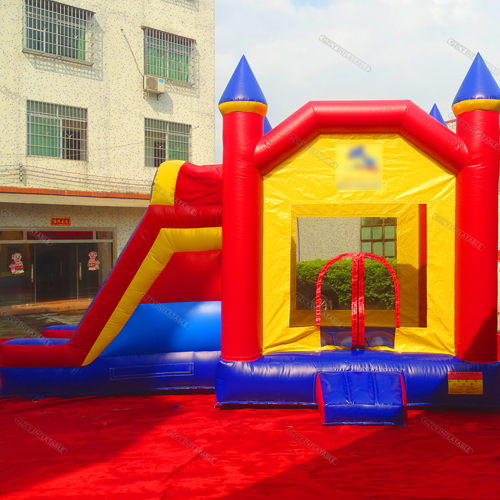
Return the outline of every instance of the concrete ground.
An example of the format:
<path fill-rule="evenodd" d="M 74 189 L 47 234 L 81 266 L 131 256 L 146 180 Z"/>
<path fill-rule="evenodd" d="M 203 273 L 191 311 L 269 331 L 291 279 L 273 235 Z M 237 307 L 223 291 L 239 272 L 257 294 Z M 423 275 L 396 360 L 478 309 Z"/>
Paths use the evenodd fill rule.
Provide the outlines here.
<path fill-rule="evenodd" d="M 86 299 L 78 299 L 57 301 L 33 303 L 13 305 L 0 307 L 0 315 L 4 316 L 5 314 L 11 316 L 16 316 L 48 313 L 57 312 L 86 310 L 92 302 L 91 297 Z"/>
<path fill-rule="evenodd" d="M 0 339 L 11 338 L 23 338 L 29 336 L 26 332 L 27 328 L 22 329 L 19 321 L 35 332 L 41 334 L 43 329 L 49 326 L 58 325 L 77 325 L 86 311 L 86 309 L 82 310 L 76 310 L 56 312 L 40 313 L 13 316 L 8 314 L 0 315 Z"/>

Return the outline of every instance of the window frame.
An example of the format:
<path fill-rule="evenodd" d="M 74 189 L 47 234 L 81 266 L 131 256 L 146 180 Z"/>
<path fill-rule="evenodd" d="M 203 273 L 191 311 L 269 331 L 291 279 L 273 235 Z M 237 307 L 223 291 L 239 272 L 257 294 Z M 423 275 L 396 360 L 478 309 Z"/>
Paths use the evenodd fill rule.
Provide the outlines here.
<path fill-rule="evenodd" d="M 28 100 L 26 111 L 27 157 L 37 157 L 59 159 L 73 161 L 88 161 L 88 110 L 85 108 Z M 39 118 L 55 122 L 49 127 L 56 127 L 58 133 L 56 137 L 58 142 L 55 147 L 37 144 L 33 144 L 33 138 L 37 136 L 30 127 L 37 125 L 44 125 L 32 123 L 32 118 Z M 67 148 L 67 143 L 71 138 L 64 135 L 70 131 L 84 132 L 84 137 L 78 139 L 80 148 L 76 149 Z M 57 149 L 58 154 L 56 155 L 33 153 L 33 148 Z M 83 112 L 85 119 L 80 119 L 76 116 L 68 116 L 63 113 L 63 110 L 72 110 L 75 114 Z M 55 113 L 39 111 L 32 111 L 32 107 L 48 107 L 55 110 Z M 77 122 L 84 125 L 80 128 L 68 126 L 65 122 L 73 123 Z M 78 158 L 75 157 L 77 152 Z"/>
<path fill-rule="evenodd" d="M 145 143 L 145 167 L 158 168 L 162 162 L 172 160 L 179 160 L 189 162 L 191 161 L 192 131 L 192 125 L 176 122 L 146 118 L 144 123 Z M 176 156 L 180 156 L 185 153 L 188 158 L 175 158 L 171 157 L 169 144 L 172 137 L 183 137 L 187 138 L 187 151 L 182 151 Z M 164 157 L 158 157 L 156 154 L 156 145 L 148 146 L 148 141 L 156 141 L 161 140 L 164 134 Z M 186 132 L 180 130 L 175 130 L 176 126 L 179 129 L 186 126 Z M 158 135 L 158 137 L 148 136 L 148 133 Z M 148 151 L 152 151 L 152 156 L 148 155 Z M 158 127 L 153 128 L 154 124 Z"/>
<path fill-rule="evenodd" d="M 361 217 L 360 230 L 360 242 L 361 252 L 366 252 L 363 248 L 363 244 L 370 243 L 371 247 L 370 253 L 377 255 L 386 259 L 390 258 L 397 259 L 397 218 L 391 217 Z M 386 243 L 390 243 L 394 242 L 394 255 L 386 256 L 386 252 L 385 247 Z M 386 238 L 385 231 L 386 227 L 394 227 L 394 237 Z M 378 228 L 379 226 L 382 230 L 382 234 L 381 238 L 373 238 L 373 228 Z M 374 243 L 382 243 L 382 255 L 380 255 L 374 251 Z M 370 228 L 371 230 L 371 239 L 363 239 L 363 229 Z M 395 222 L 386 223 L 387 219 L 396 219 Z M 374 223 L 373 219 L 381 219 L 381 223 Z M 370 219 L 372 223 L 366 224 L 365 222 L 366 219 Z"/>
<path fill-rule="evenodd" d="M 26 53 L 83 65 L 90 66 L 94 65 L 95 33 L 95 12 L 51 0 L 23 0 L 23 52 Z M 83 48 L 71 46 L 71 30 L 80 31 L 78 44 L 83 44 Z M 47 50 L 47 45 L 53 46 L 54 52 Z M 76 57 L 66 55 L 72 51 L 75 52 Z M 55 41 L 47 41 L 49 33 Z M 32 47 L 38 44 L 42 46 L 42 50 Z M 49 25 L 53 25 L 50 32 L 46 30 Z M 83 57 L 78 57 L 78 54 L 83 54 Z"/>
<path fill-rule="evenodd" d="M 168 82 L 172 84 L 184 86 L 194 86 L 195 82 L 194 74 L 195 60 L 195 50 L 196 40 L 171 33 L 143 26 L 144 36 L 144 74 L 157 77 L 163 78 Z M 186 79 L 173 77 L 176 73 L 180 73 L 178 68 L 183 65 L 187 65 L 187 71 L 182 73 L 186 76 Z M 187 57 L 187 63 L 181 60 L 182 56 Z M 149 61 L 157 59 L 157 65 Z M 170 50 L 172 45 L 176 50 Z M 172 61 L 169 57 L 174 56 Z"/>

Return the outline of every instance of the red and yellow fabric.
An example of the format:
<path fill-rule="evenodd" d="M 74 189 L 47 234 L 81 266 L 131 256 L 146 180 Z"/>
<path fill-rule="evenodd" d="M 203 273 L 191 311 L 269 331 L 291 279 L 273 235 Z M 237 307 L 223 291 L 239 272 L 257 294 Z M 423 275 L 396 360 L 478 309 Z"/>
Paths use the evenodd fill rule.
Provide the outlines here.
<path fill-rule="evenodd" d="M 83 365 L 91 363 L 107 346 L 118 334 L 130 317 L 146 292 L 151 286 L 163 270 L 175 252 L 188 252 L 220 250 L 222 246 L 222 230 L 219 226 L 208 228 L 164 228 L 160 230 L 151 248 L 109 319 L 84 360 Z"/>
<path fill-rule="evenodd" d="M 457 117 L 461 114 L 466 112 L 478 110 L 486 110 L 495 111 L 500 113 L 500 100 L 496 99 L 471 99 L 459 102 L 458 102 L 452 106 L 452 110 Z"/>
<path fill-rule="evenodd" d="M 220 111 L 223 116 L 230 113 L 239 112 L 255 113 L 261 116 L 266 116 L 267 110 L 268 108 L 266 104 L 260 102 L 252 101 L 228 101 L 218 105 Z"/>
<path fill-rule="evenodd" d="M 185 162 L 178 160 L 171 160 L 161 164 L 156 174 L 152 189 L 150 205 L 157 205 L 174 206 L 177 179 L 181 168 Z"/>

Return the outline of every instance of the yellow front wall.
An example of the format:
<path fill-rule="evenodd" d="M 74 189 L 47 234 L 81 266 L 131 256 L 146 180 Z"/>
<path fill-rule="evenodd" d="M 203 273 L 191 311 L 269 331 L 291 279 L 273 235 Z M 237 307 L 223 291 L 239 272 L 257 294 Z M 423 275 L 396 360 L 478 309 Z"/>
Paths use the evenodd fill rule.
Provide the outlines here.
<path fill-rule="evenodd" d="M 282 351 L 321 350 L 319 329 L 314 326 L 290 327 L 291 279 L 294 275 L 292 250 L 294 243 L 297 216 L 375 216 L 398 217 L 398 269 L 418 269 L 417 253 L 411 249 L 418 248 L 418 204 L 427 204 L 427 302 L 427 328 L 399 328 L 396 333 L 395 349 L 404 352 L 454 352 L 454 234 L 430 217 L 435 213 L 454 223 L 455 215 L 455 176 L 398 135 L 387 134 L 365 135 L 325 135 L 317 138 L 264 177 L 264 326 L 263 353 Z M 335 160 L 335 145 L 340 144 L 367 144 L 383 144 L 383 189 L 379 191 L 337 191 L 335 187 L 335 169 L 315 156 L 317 150 Z M 404 276 L 397 272 L 403 288 L 415 286 L 414 272 Z"/>

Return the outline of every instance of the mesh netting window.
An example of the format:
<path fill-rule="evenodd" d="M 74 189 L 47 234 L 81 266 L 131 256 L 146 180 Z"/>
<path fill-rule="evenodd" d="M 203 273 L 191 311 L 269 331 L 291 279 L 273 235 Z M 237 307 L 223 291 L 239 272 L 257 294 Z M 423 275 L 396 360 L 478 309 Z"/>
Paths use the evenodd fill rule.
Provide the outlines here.
<path fill-rule="evenodd" d="M 146 118 L 145 121 L 145 165 L 157 168 L 163 162 L 167 160 L 177 160 L 190 161 L 190 149 L 191 125 L 164 121 Z"/>
<path fill-rule="evenodd" d="M 49 157 L 83 161 L 87 160 L 87 109 L 40 102 L 27 101 L 27 156 L 34 156 Z"/>
<path fill-rule="evenodd" d="M 93 53 L 94 21 L 92 12 L 48 0 L 25 0 L 25 13 L 24 46 L 25 51 L 37 53 L 50 57 L 55 57 L 85 63 L 92 63 Z"/>
<path fill-rule="evenodd" d="M 192 83 L 193 51 L 195 41 L 191 39 L 182 37 L 168 33 L 149 28 L 145 28 L 145 74 L 161 77 L 175 82 Z"/>

